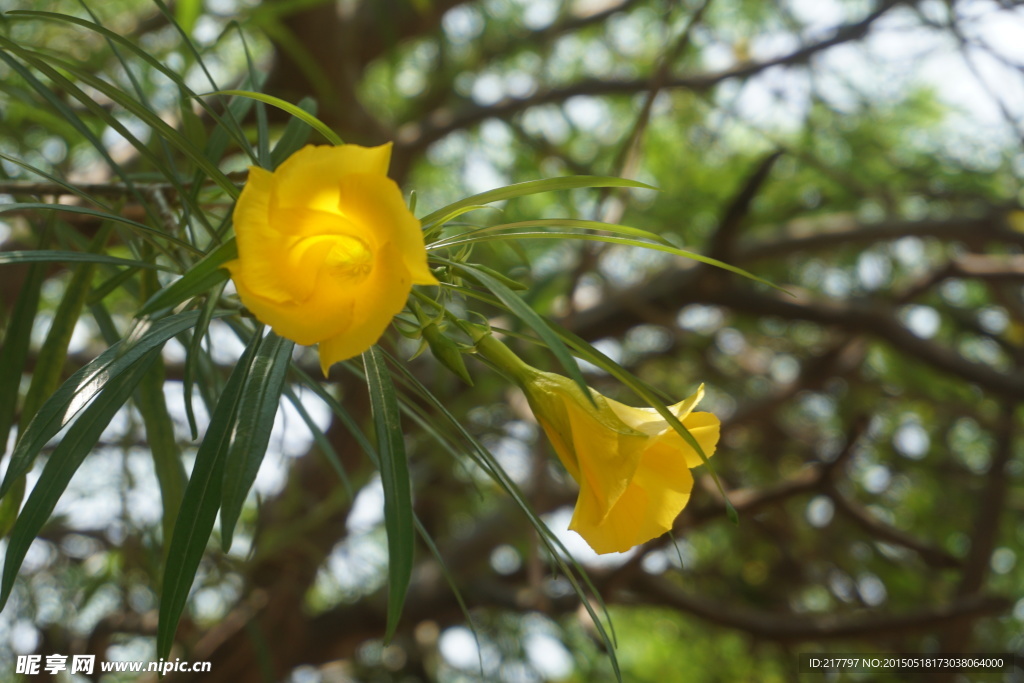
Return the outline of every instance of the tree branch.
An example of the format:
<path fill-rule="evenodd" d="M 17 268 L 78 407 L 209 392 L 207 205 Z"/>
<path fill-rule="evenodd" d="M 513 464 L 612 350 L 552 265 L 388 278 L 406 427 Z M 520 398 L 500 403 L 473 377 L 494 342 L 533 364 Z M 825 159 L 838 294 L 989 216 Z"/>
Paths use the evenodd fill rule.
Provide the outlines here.
<path fill-rule="evenodd" d="M 465 104 L 459 112 L 447 108 L 437 110 L 420 121 L 407 123 L 399 128 L 396 138 L 396 152 L 404 156 L 414 156 L 436 141 L 455 131 L 471 127 L 489 118 L 506 119 L 521 111 L 544 104 L 559 103 L 576 96 L 585 95 L 595 96 L 638 93 L 650 89 L 650 78 L 618 80 L 595 78 L 580 81 L 569 86 L 546 90 L 525 98 L 507 99 L 490 106 Z M 829 38 L 806 45 L 786 55 L 758 62 L 746 62 L 721 71 L 667 78 L 661 86 L 665 88 L 680 88 L 700 92 L 705 92 L 727 80 L 748 78 L 775 66 L 787 66 L 805 63 L 818 53 L 840 44 L 860 39 L 866 35 L 875 21 L 905 0 L 884 0 L 863 20 L 837 28 Z"/>

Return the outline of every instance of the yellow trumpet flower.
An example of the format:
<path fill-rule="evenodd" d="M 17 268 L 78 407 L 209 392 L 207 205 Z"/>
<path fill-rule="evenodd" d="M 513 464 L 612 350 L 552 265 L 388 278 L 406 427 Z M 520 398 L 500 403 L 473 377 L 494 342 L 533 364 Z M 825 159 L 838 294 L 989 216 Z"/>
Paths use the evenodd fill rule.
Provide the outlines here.
<path fill-rule="evenodd" d="M 392 145 L 369 148 L 353 145 L 304 147 L 282 163 L 274 172 L 251 166 L 248 181 L 237 202 L 233 215 L 239 258 L 226 264 L 243 303 L 260 320 L 281 336 L 305 345 L 319 344 L 320 363 L 325 377 L 331 365 L 364 352 L 378 340 L 394 316 L 403 309 L 413 284 L 438 284 L 429 269 L 420 224 L 408 209 L 397 186 L 387 175 Z"/>
<path fill-rule="evenodd" d="M 600 554 L 624 551 L 650 540 L 670 530 L 675 519 L 688 502 L 694 481 L 689 469 L 704 464 L 697 451 L 653 408 L 633 408 L 606 397 L 591 388 L 592 404 L 574 381 L 562 376 L 538 370 L 527 365 L 491 336 L 479 338 L 476 346 L 484 356 L 509 373 L 521 386 L 535 415 L 565 468 L 581 487 L 569 528 L 580 534 L 594 550 Z M 703 395 L 703 384 L 688 398 L 669 408 L 709 457 L 714 453 L 719 436 L 720 420 L 711 413 L 692 411 Z"/>

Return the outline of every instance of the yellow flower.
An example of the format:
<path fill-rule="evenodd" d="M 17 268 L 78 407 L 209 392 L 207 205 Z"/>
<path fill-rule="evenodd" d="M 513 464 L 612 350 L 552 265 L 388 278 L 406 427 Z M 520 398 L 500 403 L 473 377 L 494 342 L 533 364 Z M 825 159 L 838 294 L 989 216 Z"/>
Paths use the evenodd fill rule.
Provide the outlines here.
<path fill-rule="evenodd" d="M 403 309 L 413 284 L 438 284 L 428 267 L 420 223 L 408 209 L 396 184 L 386 176 L 391 154 L 391 144 L 370 148 L 355 145 L 307 146 L 290 157 L 273 172 L 254 167 L 233 211 L 239 258 L 226 264 L 243 303 L 260 320 L 281 336 L 305 345 L 319 344 L 320 363 L 325 376 L 330 366 L 364 352 L 378 340 L 394 316 Z"/>
<path fill-rule="evenodd" d="M 569 528 L 580 534 L 597 553 L 621 552 L 666 533 L 689 499 L 694 480 L 689 470 L 704 463 L 698 454 L 653 408 L 633 408 L 608 398 L 591 389 L 592 404 L 574 381 L 562 376 L 537 370 L 519 360 L 508 348 L 488 335 L 476 341 L 479 352 L 511 375 L 520 384 L 537 419 L 569 474 L 575 479 L 581 488 Z M 711 413 L 692 411 L 703 395 L 703 384 L 694 394 L 669 409 L 691 433 L 708 458 L 715 452 L 721 422 Z"/>

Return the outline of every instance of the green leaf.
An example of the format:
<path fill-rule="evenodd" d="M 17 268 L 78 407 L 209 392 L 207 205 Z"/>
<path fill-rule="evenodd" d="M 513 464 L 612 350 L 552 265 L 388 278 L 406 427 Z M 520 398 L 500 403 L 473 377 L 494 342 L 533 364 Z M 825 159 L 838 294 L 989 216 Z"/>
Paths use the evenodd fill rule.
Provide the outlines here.
<path fill-rule="evenodd" d="M 186 34 L 191 34 L 196 23 L 202 11 L 203 0 L 178 0 L 175 4 L 175 18 L 177 23 Z"/>
<path fill-rule="evenodd" d="M 91 203 L 107 209 L 111 208 L 98 198 L 91 195 L 72 184 L 66 182 L 60 178 L 26 162 L 15 157 L 0 152 L 0 158 L 8 161 L 34 174 L 47 179 L 50 182 L 60 187 L 68 193 L 82 198 Z"/>
<path fill-rule="evenodd" d="M 392 379 L 381 351 L 375 345 L 363 354 L 373 419 L 376 430 L 380 472 L 384 496 L 384 520 L 389 550 L 387 624 L 384 639 L 386 643 L 393 636 L 402 610 L 412 571 L 415 535 L 410 482 L 397 396 Z"/>
<path fill-rule="evenodd" d="M 6 444 L 14 418 L 19 391 L 30 341 L 32 328 L 38 308 L 42 283 L 45 279 L 46 270 L 42 264 L 33 264 L 26 273 L 0 349 L 0 436 L 4 441 L 4 453 L 0 453 L 0 463 L 6 451 Z M 19 477 L 14 487 L 0 502 L 0 537 L 5 537 L 16 519 L 24 493 L 25 477 Z"/>
<path fill-rule="evenodd" d="M 215 95 L 225 95 L 249 98 L 274 106 L 281 109 L 307 124 L 322 135 L 333 145 L 340 145 L 344 144 L 342 139 L 324 123 L 314 116 L 298 106 L 276 97 L 257 92 L 241 90 L 221 90 L 203 94 L 198 97 L 205 97 Z"/>
<path fill-rule="evenodd" d="M 326 404 L 350 433 L 360 448 L 379 469 L 379 460 L 376 450 L 348 411 L 325 389 L 321 383 L 313 379 L 306 373 L 296 366 L 293 366 L 293 372 L 298 378 L 301 384 L 308 388 Z"/>
<path fill-rule="evenodd" d="M 37 482 L 27 500 L 11 533 L 0 583 L 0 610 L 6 604 L 18 572 L 30 545 L 49 518 L 57 502 L 75 473 L 117 411 L 124 405 L 159 353 L 159 349 L 153 349 L 127 372 L 108 382 L 99 396 L 82 414 L 51 454 Z"/>
<path fill-rule="evenodd" d="M 193 326 L 200 315 L 197 311 L 189 311 L 154 322 L 146 322 L 138 325 L 129 337 L 112 346 L 95 359 L 71 375 L 43 404 L 17 442 L 6 475 L 0 488 L 0 496 L 4 495 L 17 477 L 27 472 L 36 456 L 49 439 L 55 435 L 108 383 L 133 366 L 152 349 L 162 346 L 167 340 Z"/>
<path fill-rule="evenodd" d="M 30 251 L 10 251 L 0 252 L 0 266 L 30 263 L 50 263 L 55 262 L 70 263 L 103 264 L 174 272 L 173 269 L 153 263 L 115 257 L 103 254 L 54 250 L 32 250 Z"/>
<path fill-rule="evenodd" d="M 229 272 L 221 267 L 238 256 L 236 240 L 232 238 L 217 247 L 191 268 L 180 278 L 157 292 L 141 307 L 136 316 L 140 318 L 151 315 L 161 310 L 174 308 L 186 300 L 207 291 L 230 277 Z"/>
<path fill-rule="evenodd" d="M 614 177 L 600 176 L 569 176 L 529 181 L 499 188 L 468 197 L 436 210 L 421 219 L 424 231 L 431 228 L 450 215 L 455 215 L 461 209 L 533 194 L 569 189 L 607 187 L 628 187 L 655 190 L 652 186 L 637 181 Z"/>
<path fill-rule="evenodd" d="M 146 123 L 152 130 L 173 145 L 199 167 L 231 197 L 237 197 L 239 190 L 215 164 L 207 159 L 184 135 L 162 120 L 160 116 L 146 107 L 117 87 L 79 67 L 76 63 L 61 59 L 51 55 L 41 56 L 16 44 L 0 35 L 0 46 L 19 55 L 23 60 L 44 74 L 60 88 L 79 101 L 91 112 L 129 141 L 136 150 L 159 168 L 166 167 L 161 159 L 143 143 L 118 119 L 79 87 L 77 83 L 82 83 L 102 93 Z M 75 77 L 74 81 L 67 78 L 49 62 Z M 166 173 L 167 177 L 174 182 L 175 178 L 173 173 Z"/>
<path fill-rule="evenodd" d="M 667 245 L 620 237 L 574 232 L 511 232 L 498 234 L 478 235 L 441 244 L 440 247 L 452 247 L 473 243 L 517 239 L 572 239 L 603 242 L 655 250 L 697 261 L 729 271 L 788 294 L 792 293 L 776 285 L 747 271 L 715 259 Z"/>
<path fill-rule="evenodd" d="M 473 266 L 446 261 L 448 265 L 457 270 L 468 273 L 494 294 L 509 310 L 537 333 L 566 371 L 569 377 L 575 381 L 583 393 L 593 401 L 589 388 L 575 360 L 559 337 L 545 320 L 507 286 L 486 272 Z"/>
<path fill-rule="evenodd" d="M 478 228 L 454 235 L 428 246 L 428 250 L 450 246 L 453 243 L 457 244 L 468 236 L 486 232 L 508 231 L 531 227 L 540 228 L 563 227 L 608 232 L 642 238 L 668 246 L 672 246 L 669 242 L 659 235 L 648 231 L 623 225 L 606 223 L 596 221 L 576 219 L 537 219 L 489 226 Z"/>
<path fill-rule="evenodd" d="M 163 231 L 118 215 L 85 207 L 71 205 L 48 203 L 11 203 L 0 205 L 0 214 L 12 211 L 41 210 L 88 215 L 104 221 L 110 221 L 126 226 L 148 238 L 157 247 L 166 252 L 166 247 L 156 239 L 161 239 L 172 243 L 195 254 L 203 253 L 187 242 L 168 234 Z"/>
<path fill-rule="evenodd" d="M 514 291 L 525 291 L 529 290 L 529 286 L 522 282 L 518 281 L 484 265 L 474 263 L 472 267 L 476 270 L 481 270 L 486 273 L 497 279 Z M 467 271 L 462 271 L 462 276 L 477 285 L 486 286 L 481 282 L 476 280 L 473 274 Z"/>
<path fill-rule="evenodd" d="M 49 104 L 67 120 L 85 139 L 89 141 L 109 166 L 130 188 L 134 188 L 131 179 L 110 155 L 102 141 L 78 115 L 72 107 L 67 104 L 55 93 L 53 88 L 43 83 L 32 73 L 4 50 L 0 50 L 0 60 L 6 62 L 8 66 L 22 78 Z M 14 44 L 9 41 L 3 41 L 0 36 L 0 44 Z M 136 191 L 135 196 L 141 200 L 141 196 Z"/>
<path fill-rule="evenodd" d="M 0 434 L 6 443 L 13 421 L 22 375 L 24 371 L 33 323 L 37 313 L 42 284 L 45 279 L 46 270 L 43 265 L 38 263 L 31 266 L 25 276 L 0 349 Z"/>
<path fill-rule="evenodd" d="M 13 19 L 34 19 L 73 24 L 102 35 L 112 47 L 117 44 L 127 49 L 148 65 L 169 79 L 191 100 L 197 97 L 194 91 L 188 87 L 185 79 L 178 71 L 167 66 L 147 51 L 127 38 L 93 21 L 61 13 L 27 10 L 13 10 L 4 16 Z M 245 136 L 236 119 L 245 114 L 228 111 L 227 118 L 230 125 L 219 116 L 216 110 L 200 100 L 199 104 L 205 109 L 206 113 L 217 125 L 215 133 L 232 136 L 244 151 L 248 151 Z M 213 87 L 217 87 L 193 45 L 184 32 L 173 20 L 163 3 L 155 2 L 173 23 L 184 39 L 183 45 L 191 50 Z M 221 154 L 209 155 L 209 159 L 217 159 Z"/>
<path fill-rule="evenodd" d="M 219 299 L 225 285 L 222 283 L 214 286 L 200 310 L 200 316 L 192 332 L 192 338 L 187 347 L 183 379 L 183 393 L 186 415 L 192 439 L 198 438 L 198 430 L 194 413 L 193 401 L 193 387 L 195 383 L 199 365 L 210 359 L 202 347 L 202 340 L 206 335 L 211 321 L 216 313 Z M 200 387 L 208 392 L 210 388 L 210 384 L 204 383 Z"/>
<path fill-rule="evenodd" d="M 289 120 L 271 153 L 271 169 L 275 169 L 287 158 L 306 144 L 309 137 L 310 129 L 302 120 L 294 117 Z M 311 116 L 315 116 L 317 109 L 316 101 L 309 97 L 305 97 L 296 105 Z"/>
<path fill-rule="evenodd" d="M 143 419 L 146 437 L 152 457 L 160 492 L 163 510 L 162 524 L 164 548 L 168 548 L 174 523 L 178 513 L 186 482 L 186 477 L 174 431 L 173 423 L 167 408 L 165 392 L 165 376 L 163 359 L 158 357 L 141 381 L 135 397 L 135 402 Z"/>
<path fill-rule="evenodd" d="M 284 378 L 290 362 L 294 342 L 280 337 L 271 331 L 263 338 L 241 392 L 237 419 L 233 428 L 226 458 L 221 505 L 221 543 L 225 552 L 231 548 L 233 532 L 247 495 L 255 479 L 266 452 L 284 384 Z"/>
<path fill-rule="evenodd" d="M 169 547 L 161 593 L 157 638 L 157 655 L 163 659 L 169 656 L 179 620 L 186 604 L 190 588 L 210 537 L 220 505 L 225 457 L 235 420 L 242 390 L 260 341 L 259 335 L 254 335 L 241 359 L 232 372 L 213 412 L 208 429 L 196 455 L 195 463 L 184 495 Z"/>
<path fill-rule="evenodd" d="M 88 295 L 94 271 L 94 263 L 81 263 L 75 270 L 64 292 L 37 358 L 36 368 L 23 407 L 19 432 L 23 431 L 28 422 L 58 386 L 67 355 L 67 349 Z M 109 226 L 99 230 L 91 241 L 89 247 L 89 254 L 101 251 L 110 233 Z"/>

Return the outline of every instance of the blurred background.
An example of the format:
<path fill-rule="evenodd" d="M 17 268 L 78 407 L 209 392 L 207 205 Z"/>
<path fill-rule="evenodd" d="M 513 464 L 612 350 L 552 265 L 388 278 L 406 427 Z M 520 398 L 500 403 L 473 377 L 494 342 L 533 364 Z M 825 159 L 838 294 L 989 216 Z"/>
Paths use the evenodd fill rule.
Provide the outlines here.
<path fill-rule="evenodd" d="M 90 15 L 177 73 L 197 92 L 255 85 L 290 102 L 315 101 L 317 114 L 347 142 L 395 145 L 391 176 L 416 196 L 418 216 L 469 194 L 516 182 L 571 174 L 620 175 L 652 184 L 659 192 L 579 190 L 537 195 L 465 217 L 478 224 L 563 216 L 620 223 L 659 233 L 676 245 L 737 265 L 790 290 L 790 296 L 692 261 L 611 244 L 541 240 L 478 250 L 480 261 L 528 285 L 526 301 L 677 399 L 706 383 L 704 408 L 722 417 L 724 431 L 713 463 L 741 520 L 732 524 L 705 467 L 673 533 L 624 554 L 598 557 L 566 529 L 576 493 L 517 391 L 470 358 L 472 390 L 426 356 L 408 366 L 492 452 L 588 573 L 610 612 L 624 681 L 797 681 L 797 652 L 1007 652 L 1024 650 L 1024 443 L 1020 429 L 1024 389 L 1024 194 L 1024 8 L 1011 0 L 269 0 L 185 0 L 169 5 L 181 33 L 153 3 L 109 0 L 90 8 L 70 0 L 2 1 L 0 7 Z M 178 656 L 212 662 L 211 674 L 168 674 L 165 682 L 613 681 L 612 665 L 581 602 L 546 555 L 525 515 L 464 452 L 442 450 L 412 423 L 406 426 L 416 511 L 437 548 L 421 545 L 398 635 L 384 645 L 386 541 L 382 524 L 382 490 L 374 469 L 320 400 L 296 387 L 305 416 L 285 401 L 231 553 L 211 542 L 180 630 Z M 161 510 L 143 418 L 133 409 L 119 413 L 81 469 L 27 559 L 11 602 L 0 616 L 0 663 L 25 653 L 91 653 L 110 660 L 152 659 L 161 557 Z M 148 159 L 100 116 L 58 88 L 45 100 L 8 61 L 0 65 L 0 201 L 39 201 L 47 193 L 14 157 L 94 192 L 117 179 L 57 105 L 73 108 L 119 163 L 146 179 Z M 1 20 L 3 36 L 40 54 L 58 54 L 127 91 L 137 86 L 165 123 L 204 137 L 215 125 L 155 68 L 75 24 L 8 15 Z M 98 230 L 88 215 L 0 214 L 0 250 L 32 249 L 39 225 L 57 219 L 87 238 Z M 165 351 L 167 401 L 187 470 L 197 449 L 184 417 L 183 346 L 172 340 Z M 56 266 L 46 273 L 23 389 L 71 274 Z M 107 347 L 96 322 L 84 314 L 74 330 L 64 371 L 68 375 Z M 85 90 L 145 145 L 160 145 L 149 126 L 85 83 Z M 364 390 L 337 367 L 331 385 L 356 419 L 369 420 Z M 214 322 L 213 371 L 227 376 L 243 347 Z M 7 325 L 26 271 L 7 265 L 0 273 L 1 322 Z M 590 385 L 628 404 L 638 401 L 598 368 L 584 367 Z M 320 428 L 344 465 L 346 481 L 335 474 L 305 421 Z M 523 344 L 516 349 L 539 368 L 557 370 L 549 353 Z M 230 148 L 218 162 L 227 171 L 244 173 L 248 157 Z M 406 359 L 417 345 L 391 332 L 385 345 Z M 287 115 L 268 108 L 270 133 L 283 132 Z M 315 350 L 296 357 L 315 372 Z M 119 205 L 127 217 L 140 213 L 129 198 Z M 195 397 L 200 432 L 208 415 Z M 932 674 L 928 680 L 967 680 L 952 674 Z"/>

